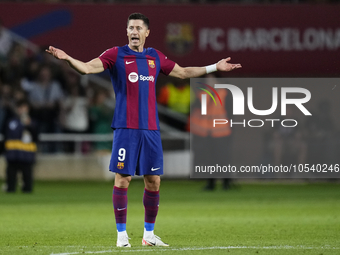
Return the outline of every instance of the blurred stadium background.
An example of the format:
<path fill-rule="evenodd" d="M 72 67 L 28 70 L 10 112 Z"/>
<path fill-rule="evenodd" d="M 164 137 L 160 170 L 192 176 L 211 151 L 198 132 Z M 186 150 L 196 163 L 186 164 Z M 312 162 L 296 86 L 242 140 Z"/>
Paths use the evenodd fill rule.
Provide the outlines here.
<path fill-rule="evenodd" d="M 232 62 L 242 63 L 243 68 L 228 75 L 235 77 L 338 77 L 340 71 L 339 67 L 340 31 L 338 16 L 340 6 L 334 1 L 140 1 L 129 1 L 128 5 L 120 1 L 5 1 L 0 4 L 1 37 L 0 44 L 0 130 L 11 114 L 16 99 L 27 98 L 32 105 L 32 117 L 39 121 L 40 133 L 39 153 L 35 171 L 35 179 L 109 179 L 113 177 L 107 170 L 110 154 L 112 135 L 109 127 L 114 110 L 115 100 L 108 74 L 81 76 L 72 71 L 65 63 L 57 62 L 43 51 L 50 45 L 61 48 L 74 57 L 86 61 L 98 56 L 106 49 L 116 45 L 123 45 L 127 43 L 125 29 L 127 16 L 134 11 L 145 13 L 151 20 L 151 33 L 146 45 L 159 49 L 171 59 L 183 66 L 210 64 L 223 57 L 232 56 Z M 169 102 L 169 88 L 186 88 L 190 81 L 180 81 L 161 76 L 157 84 L 162 136 L 164 147 L 166 176 L 187 178 L 189 174 L 189 139 L 187 124 L 190 100 L 186 97 L 176 104 Z M 330 111 L 325 101 L 319 112 L 330 123 L 323 126 L 315 122 L 313 127 L 304 129 L 301 143 L 310 146 L 308 139 L 319 138 L 306 153 L 313 153 L 305 158 L 315 158 L 314 147 L 326 147 L 325 155 L 318 155 L 323 162 L 335 162 L 339 155 L 339 129 L 337 119 L 329 119 L 322 111 Z M 45 83 L 55 88 L 53 98 L 42 103 L 48 105 L 53 105 L 48 113 L 34 104 L 34 84 Z M 258 153 L 254 162 L 261 162 L 265 148 L 264 142 L 263 153 Z M 5 168 L 4 158 L 1 158 L 1 169 Z M 4 170 L 1 170 L 0 177 L 4 178 Z"/>
<path fill-rule="evenodd" d="M 145 46 L 158 49 L 182 66 L 207 65 L 229 55 L 234 63 L 241 63 L 244 68 L 225 75 L 235 77 L 289 77 L 338 78 L 340 73 L 339 57 L 340 45 L 339 1 L 325 0 L 255 0 L 229 1 L 207 0 L 51 0 L 22 1 L 0 1 L 0 129 L 2 134 L 6 122 L 13 113 L 15 102 L 24 98 L 31 103 L 32 117 L 38 121 L 40 129 L 37 160 L 35 167 L 36 188 L 33 196 L 0 194 L 0 254 L 81 254 L 88 250 L 92 253 L 111 253 L 115 240 L 114 219 L 110 200 L 113 174 L 108 171 L 112 139 L 110 125 L 115 105 L 115 99 L 108 73 L 80 77 L 64 63 L 56 61 L 43 51 L 50 45 L 63 49 L 73 57 L 87 61 L 100 55 L 106 48 L 127 44 L 125 28 L 128 14 L 139 11 L 149 17 L 152 31 Z M 163 183 L 161 215 L 157 221 L 158 234 L 175 247 L 167 254 L 224 254 L 228 252 L 235 254 L 339 254 L 339 190 L 338 179 L 324 180 L 322 184 L 310 184 L 311 180 L 266 180 L 239 180 L 227 193 L 219 189 L 215 193 L 203 192 L 205 182 L 189 180 L 189 135 L 187 127 L 190 101 L 187 91 L 189 81 L 181 81 L 160 75 L 157 85 L 157 96 L 164 153 L 165 179 Z M 279 142 L 280 134 L 264 132 L 262 138 L 254 141 L 258 146 L 249 157 L 254 163 L 271 162 L 280 159 L 286 162 L 296 162 L 298 155 L 303 155 L 306 163 L 339 163 L 340 139 L 337 99 L 322 101 L 312 109 L 316 117 L 311 122 L 302 124 L 298 132 L 290 135 L 291 144 L 283 150 L 286 154 L 278 155 L 274 143 Z M 138 246 L 143 213 L 141 198 L 143 183 L 138 179 L 129 192 L 129 233 L 133 246 Z M 53 99 L 44 101 L 42 107 L 36 107 L 34 87 L 41 84 L 54 88 Z M 6 164 L 3 154 L 0 158 L 0 182 L 4 183 Z M 170 100 L 169 93 L 175 93 L 178 102 Z M 248 136 L 243 136 L 239 147 L 240 151 Z M 144 252 L 138 248 L 130 253 Z M 163 249 L 152 254 L 162 254 Z"/>

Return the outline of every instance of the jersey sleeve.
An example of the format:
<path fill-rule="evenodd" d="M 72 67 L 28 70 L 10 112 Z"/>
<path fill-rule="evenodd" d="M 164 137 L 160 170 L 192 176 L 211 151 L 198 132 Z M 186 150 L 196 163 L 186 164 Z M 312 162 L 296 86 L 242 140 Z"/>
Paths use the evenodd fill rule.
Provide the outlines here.
<path fill-rule="evenodd" d="M 115 47 L 108 49 L 102 53 L 99 57 L 100 60 L 102 61 L 104 69 L 112 68 L 114 65 L 116 61 L 118 53 L 118 47 Z"/>
<path fill-rule="evenodd" d="M 166 57 L 163 53 L 157 50 L 156 50 L 158 54 L 160 61 L 161 68 L 161 72 L 166 75 L 169 75 L 173 69 L 176 63 Z"/>

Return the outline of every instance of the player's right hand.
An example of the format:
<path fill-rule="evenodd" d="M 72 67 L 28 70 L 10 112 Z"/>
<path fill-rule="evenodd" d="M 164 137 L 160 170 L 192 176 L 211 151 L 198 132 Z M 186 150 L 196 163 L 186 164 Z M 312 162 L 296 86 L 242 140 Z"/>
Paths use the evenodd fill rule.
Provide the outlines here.
<path fill-rule="evenodd" d="M 49 49 L 46 49 L 46 53 L 47 52 L 56 58 L 62 60 L 67 60 L 68 56 L 69 57 L 64 51 L 59 49 L 52 46 L 49 46 Z"/>

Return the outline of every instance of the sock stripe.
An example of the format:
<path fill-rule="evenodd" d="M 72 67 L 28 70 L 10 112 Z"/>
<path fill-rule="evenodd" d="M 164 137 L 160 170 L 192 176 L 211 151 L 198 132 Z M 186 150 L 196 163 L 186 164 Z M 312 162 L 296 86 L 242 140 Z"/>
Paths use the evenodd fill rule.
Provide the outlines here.
<path fill-rule="evenodd" d="M 159 191 L 150 191 L 146 189 L 145 188 L 143 199 L 143 203 L 145 210 L 145 215 L 144 219 L 145 225 L 145 228 L 153 230 L 155 221 L 156 221 L 156 217 L 158 213 L 159 201 Z M 146 226 L 147 224 L 148 226 L 147 228 Z"/>
<path fill-rule="evenodd" d="M 115 217 L 117 228 L 118 232 L 119 231 L 125 228 L 127 212 L 127 188 L 119 188 L 115 186 L 114 186 L 112 198 L 114 210 Z M 120 224 L 125 224 L 123 225 L 118 225 Z"/>
<path fill-rule="evenodd" d="M 154 227 L 155 223 L 151 223 L 145 222 L 144 225 L 146 231 L 153 231 L 154 229 Z"/>
<path fill-rule="evenodd" d="M 144 188 L 144 193 L 150 196 L 159 196 L 159 190 L 157 191 L 152 191 L 145 189 Z"/>
<path fill-rule="evenodd" d="M 121 188 L 114 186 L 113 193 L 113 194 L 122 195 L 127 195 L 127 192 L 128 188 Z"/>

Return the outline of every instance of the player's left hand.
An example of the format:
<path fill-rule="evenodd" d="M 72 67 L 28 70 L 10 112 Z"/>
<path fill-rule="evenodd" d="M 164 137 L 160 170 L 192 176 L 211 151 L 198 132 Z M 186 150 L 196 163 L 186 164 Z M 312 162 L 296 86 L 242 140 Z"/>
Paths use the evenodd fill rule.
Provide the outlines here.
<path fill-rule="evenodd" d="M 231 60 L 231 59 L 229 56 L 228 58 L 220 60 L 217 64 L 217 66 L 216 66 L 218 71 L 231 71 L 235 69 L 241 68 L 242 67 L 241 64 L 232 64 L 227 62 Z"/>

